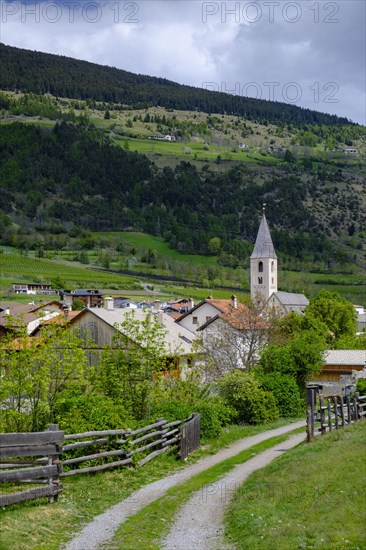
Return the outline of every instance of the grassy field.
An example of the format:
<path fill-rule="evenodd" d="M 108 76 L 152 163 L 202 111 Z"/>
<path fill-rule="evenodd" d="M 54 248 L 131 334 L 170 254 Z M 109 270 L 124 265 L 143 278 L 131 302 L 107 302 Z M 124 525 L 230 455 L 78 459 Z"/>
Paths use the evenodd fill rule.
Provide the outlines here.
<path fill-rule="evenodd" d="M 112 284 L 119 288 L 127 288 L 135 283 L 132 278 L 117 274 L 93 270 L 89 268 L 72 266 L 69 262 L 63 262 L 44 259 L 40 259 L 13 254 L 4 253 L 0 255 L 0 289 L 5 290 L 10 287 L 9 282 L 25 281 L 36 282 L 50 282 L 56 279 L 68 285 L 76 285 L 80 287 L 92 285 L 95 288 L 111 288 Z"/>
<path fill-rule="evenodd" d="M 312 549 L 337 550 L 365 550 L 366 543 L 366 421 L 320 437 L 310 444 L 305 443 L 294 449 L 289 451 L 269 466 L 253 474 L 243 485 L 236 494 L 226 515 L 226 534 L 228 541 L 233 542 L 238 550 L 274 550 Z"/>
<path fill-rule="evenodd" d="M 133 245 L 136 249 L 142 249 L 157 251 L 160 255 L 169 257 L 170 259 L 187 263 L 191 263 L 197 265 L 217 265 L 217 260 L 216 256 L 208 256 L 188 254 L 184 254 L 171 248 L 167 242 L 162 238 L 139 232 L 126 232 L 117 231 L 113 232 L 93 232 L 92 234 L 102 239 L 110 239 L 111 242 L 117 242 L 122 241 L 129 245 Z"/>
<path fill-rule="evenodd" d="M 254 163 L 263 162 L 275 164 L 282 162 L 282 160 L 272 156 L 261 154 L 256 152 L 250 153 L 244 152 L 232 147 L 215 145 L 206 146 L 202 141 L 172 142 L 157 141 L 148 139 L 142 139 L 126 138 L 122 140 L 118 139 L 114 140 L 116 144 L 123 148 L 127 147 L 130 151 L 134 151 L 148 155 L 159 155 L 179 157 L 186 160 L 193 159 L 208 162 L 216 161 L 219 155 L 222 161 L 228 160 L 241 162 Z"/>
<path fill-rule="evenodd" d="M 96 288 L 112 290 L 122 290 L 128 295 L 129 290 L 138 290 L 142 288 L 138 272 L 145 272 L 145 282 L 149 284 L 149 276 L 171 275 L 197 281 L 197 285 L 174 283 L 150 278 L 150 287 L 156 294 L 160 293 L 166 296 L 191 296 L 197 300 L 212 295 L 217 298 L 229 298 L 233 291 L 217 288 L 221 286 L 243 288 L 243 300 L 249 288 L 249 270 L 218 267 L 216 256 L 206 256 L 182 254 L 172 248 L 161 238 L 134 232 L 93 233 L 104 241 L 107 249 L 111 244 L 121 241 L 136 248 L 136 251 L 151 250 L 156 251 L 160 259 L 168 259 L 168 264 L 163 260 L 157 269 L 152 264 L 142 263 L 131 264 L 125 261 L 129 258 L 120 254 L 110 262 L 111 269 L 128 269 L 136 272 L 136 276 L 124 275 L 105 270 L 93 269 L 91 265 L 86 265 L 71 261 L 75 254 L 71 251 L 45 251 L 45 255 L 49 255 L 55 259 L 36 258 L 33 251 L 29 251 L 28 256 L 23 256 L 14 248 L 4 246 L 0 258 L 0 292 L 6 292 L 11 286 L 11 282 L 52 282 L 58 288 Z M 348 274 L 314 273 L 287 271 L 279 267 L 279 290 L 305 293 L 309 298 L 318 293 L 322 288 L 336 292 L 354 303 L 366 305 L 366 285 L 362 275 Z M 88 251 L 90 264 L 97 263 L 97 250 Z M 214 268 L 217 272 L 212 282 L 208 277 L 207 270 Z M 219 282 L 215 282 L 218 275 Z"/>
<path fill-rule="evenodd" d="M 259 426 L 234 426 L 226 429 L 222 436 L 205 442 L 205 447 L 195 452 L 186 462 L 178 461 L 174 451 L 158 458 L 139 469 L 127 468 L 91 475 L 82 475 L 63 480 L 64 490 L 57 503 L 50 505 L 45 498 L 7 507 L 1 511 L 1 527 L 0 550 L 6 550 L 13 548 L 19 550 L 54 550 L 59 549 L 61 544 L 70 538 L 70 534 L 79 530 L 85 524 L 92 520 L 94 516 L 101 513 L 117 502 L 129 496 L 140 487 L 163 477 L 196 461 L 202 457 L 215 452 L 238 439 L 256 434 L 288 423 L 288 421 L 281 420 L 275 423 Z"/>

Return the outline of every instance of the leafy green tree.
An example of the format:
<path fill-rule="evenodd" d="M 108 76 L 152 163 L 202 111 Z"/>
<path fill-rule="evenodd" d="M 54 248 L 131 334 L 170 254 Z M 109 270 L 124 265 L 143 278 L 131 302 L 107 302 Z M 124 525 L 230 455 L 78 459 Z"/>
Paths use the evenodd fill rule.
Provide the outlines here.
<path fill-rule="evenodd" d="M 238 420 L 244 422 L 251 424 L 258 424 L 276 420 L 279 416 L 279 414 L 273 394 L 262 389 L 259 382 L 253 374 L 238 371 L 227 373 L 218 380 L 218 385 L 219 391 L 225 402 L 228 406 L 234 408 L 238 414 Z"/>
<path fill-rule="evenodd" d="M 295 379 L 300 389 L 304 390 L 306 386 L 306 382 L 315 374 L 319 372 L 323 363 L 323 355 L 325 348 L 325 342 L 322 336 L 313 331 L 302 331 L 295 336 L 290 342 L 284 345 L 278 344 L 270 344 L 263 349 L 260 358 L 259 364 L 265 373 L 278 373 L 282 375 L 290 375 Z"/>
<path fill-rule="evenodd" d="M 75 299 L 77 300 L 73 300 L 72 306 L 72 310 L 75 311 L 81 311 L 85 308 L 85 304 L 83 300 L 79 299 Z"/>
<path fill-rule="evenodd" d="M 110 397 L 122 399 L 125 406 L 130 409 L 135 418 L 141 419 L 147 416 L 149 411 L 149 400 L 154 374 L 166 369 L 166 359 L 170 352 L 166 348 L 165 339 L 166 329 L 162 327 L 157 318 L 148 311 L 143 320 L 136 319 L 134 312 L 126 314 L 124 322 L 116 326 L 117 331 L 112 345 L 103 350 L 100 363 L 97 372 L 97 383 L 104 394 Z"/>
<path fill-rule="evenodd" d="M 322 323 L 328 331 L 328 343 L 331 345 L 336 343 L 339 338 L 348 336 L 353 337 L 357 330 L 357 316 L 354 308 L 352 304 L 337 293 L 324 290 L 321 290 L 311 301 L 305 312 L 305 317 L 309 320 L 313 318 Z"/>
<path fill-rule="evenodd" d="M 82 346 L 82 342 L 78 336 L 59 324 L 54 323 L 46 325 L 42 328 L 40 337 L 32 338 L 28 336 L 24 324 L 15 322 L 15 333 L 14 329 L 14 320 L 8 319 L 13 329 L 2 343 L 0 351 L 0 399 L 3 416 L 2 431 L 34 431 L 43 430 L 48 422 L 54 422 L 58 402 L 61 398 L 63 391 L 67 388 L 75 387 L 82 383 L 86 369 L 86 356 Z"/>
<path fill-rule="evenodd" d="M 208 248 L 208 253 L 217 255 L 219 252 L 221 248 L 221 239 L 218 237 L 212 237 L 208 242 L 207 248 Z"/>

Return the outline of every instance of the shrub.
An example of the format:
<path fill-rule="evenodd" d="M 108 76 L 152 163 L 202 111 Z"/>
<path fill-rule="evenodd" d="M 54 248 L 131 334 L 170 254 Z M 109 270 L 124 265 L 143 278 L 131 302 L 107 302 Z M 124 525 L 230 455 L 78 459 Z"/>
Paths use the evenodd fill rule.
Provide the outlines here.
<path fill-rule="evenodd" d="M 276 373 L 270 373 L 268 374 L 259 374 L 258 378 L 259 378 L 260 385 L 263 390 L 273 392 L 280 415 L 284 417 L 295 417 L 300 415 L 303 411 L 303 401 L 301 398 L 299 388 L 293 376 Z"/>
<path fill-rule="evenodd" d="M 219 396 L 212 396 L 198 402 L 194 406 L 194 412 L 201 414 L 201 436 L 204 438 L 211 438 L 220 434 L 222 427 L 233 422 L 237 417 L 237 411 L 231 407 L 225 404 L 224 400 Z"/>
<path fill-rule="evenodd" d="M 360 395 L 365 396 L 366 394 L 366 380 L 364 377 L 363 379 L 359 379 L 357 382 L 356 391 L 360 393 Z"/>
<path fill-rule="evenodd" d="M 131 426 L 132 420 L 129 414 L 119 400 L 104 396 L 91 396 L 83 395 L 70 398 L 60 403 L 56 418 L 61 430 L 64 430 L 66 434 L 75 433 L 80 433 L 86 431 L 94 431 L 112 429 L 123 429 Z"/>
<path fill-rule="evenodd" d="M 226 374 L 218 381 L 218 385 L 221 396 L 223 397 L 226 405 L 233 408 L 237 411 L 239 421 L 251 424 L 259 424 L 279 419 L 279 413 L 274 395 L 270 392 L 264 390 L 260 388 L 259 381 L 251 374 L 238 371 Z"/>
<path fill-rule="evenodd" d="M 195 412 L 200 413 L 201 438 L 211 438 L 220 435 L 221 431 L 221 426 L 218 409 L 213 402 L 211 404 L 209 399 L 197 404 L 195 408 Z"/>
<path fill-rule="evenodd" d="M 158 402 L 154 403 L 151 409 L 151 416 L 155 418 L 162 418 L 169 421 L 173 421 L 183 419 L 189 416 L 192 412 L 192 406 L 188 404 L 181 401 L 167 401 L 159 403 Z"/>

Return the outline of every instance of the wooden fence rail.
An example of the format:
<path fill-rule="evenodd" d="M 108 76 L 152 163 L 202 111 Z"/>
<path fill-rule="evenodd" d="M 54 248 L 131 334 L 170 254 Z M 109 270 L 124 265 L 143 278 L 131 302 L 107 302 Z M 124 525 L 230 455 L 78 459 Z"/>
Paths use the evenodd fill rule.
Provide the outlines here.
<path fill-rule="evenodd" d="M 49 425 L 49 429 L 45 432 L 31 433 L 0 434 L 0 484 L 11 483 L 30 483 L 37 486 L 27 490 L 7 493 L 0 495 L 0 506 L 7 505 L 48 496 L 50 502 L 54 502 L 62 489 L 60 478 L 62 467 L 60 458 L 62 445 L 64 438 L 64 432 L 58 430 L 57 425 Z"/>
<path fill-rule="evenodd" d="M 307 426 L 307 440 L 311 441 L 315 433 L 316 425 L 319 424 L 318 429 L 321 434 L 325 434 L 327 430 L 331 431 L 358 421 L 366 416 L 366 396 L 360 396 L 357 392 L 353 398 L 349 396 L 343 396 L 339 394 L 331 395 L 317 395 L 315 390 L 311 389 L 308 395 Z"/>
<path fill-rule="evenodd" d="M 167 451 L 169 447 L 182 441 L 180 455 L 183 459 L 200 445 L 200 416 L 194 413 L 187 418 L 171 422 L 161 419 L 150 425 L 134 430 L 107 430 L 66 435 L 55 425 L 50 425 L 47 432 L 0 434 L 0 483 L 18 483 L 47 484 L 47 487 L 40 486 L 24 491 L 5 494 L 0 497 L 0 506 L 48 496 L 51 502 L 57 499 L 57 495 L 62 489 L 60 478 L 75 475 L 102 471 L 131 464 L 142 466 L 157 456 Z M 182 454 L 182 444 L 185 450 Z"/>

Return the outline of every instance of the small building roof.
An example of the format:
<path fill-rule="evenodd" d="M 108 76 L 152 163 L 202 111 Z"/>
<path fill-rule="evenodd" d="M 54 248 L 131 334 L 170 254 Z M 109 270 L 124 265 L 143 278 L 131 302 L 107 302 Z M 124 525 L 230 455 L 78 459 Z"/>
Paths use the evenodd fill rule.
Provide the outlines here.
<path fill-rule="evenodd" d="M 309 303 L 309 301 L 304 294 L 298 293 L 293 293 L 282 291 L 278 291 L 274 293 L 276 298 L 280 301 L 282 305 L 287 306 L 297 306 L 306 307 Z"/>
<path fill-rule="evenodd" d="M 63 290 L 62 293 L 64 295 L 87 296 L 97 296 L 101 297 L 105 294 L 97 289 L 79 289 L 77 290 Z"/>
<path fill-rule="evenodd" d="M 325 354 L 324 359 L 325 365 L 337 365 L 360 366 L 366 366 L 366 350 L 327 350 Z"/>
<path fill-rule="evenodd" d="M 270 258 L 277 259 L 277 257 L 273 244 L 265 214 L 263 213 L 262 219 L 260 225 L 257 236 L 251 259 Z"/>

